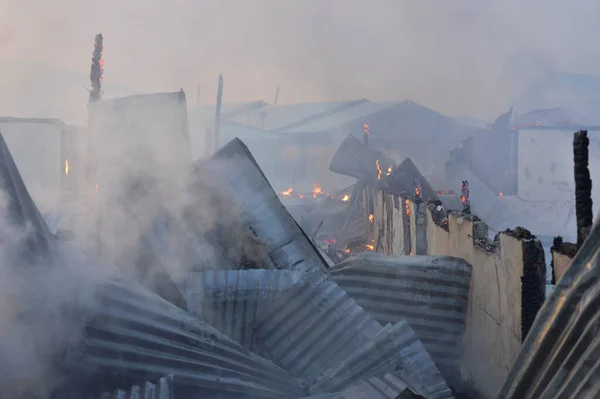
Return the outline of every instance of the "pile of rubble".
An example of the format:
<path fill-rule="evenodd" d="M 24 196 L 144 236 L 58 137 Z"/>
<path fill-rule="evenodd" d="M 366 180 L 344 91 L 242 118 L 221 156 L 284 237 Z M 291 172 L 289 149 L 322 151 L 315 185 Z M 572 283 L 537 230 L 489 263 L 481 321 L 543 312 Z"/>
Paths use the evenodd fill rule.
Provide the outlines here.
<path fill-rule="evenodd" d="M 464 330 L 470 271 L 461 260 L 440 260 L 425 268 L 414 262 L 400 261 L 373 254 L 374 258 L 350 258 L 333 269 L 333 264 L 303 231 L 283 206 L 244 144 L 236 139 L 217 152 L 208 163 L 224 161 L 237 163 L 240 173 L 224 174 L 221 179 L 233 189 L 244 218 L 241 223 L 267 250 L 267 263 L 246 267 L 242 264 L 231 264 L 224 268 L 220 262 L 199 261 L 182 279 L 173 274 L 166 260 L 161 264 L 161 246 L 171 233 L 188 243 L 175 249 L 182 262 L 189 262 L 195 227 L 162 213 L 168 224 L 146 223 L 149 246 L 156 255 L 164 277 L 172 282 L 169 289 L 151 291 L 130 277 L 112 274 L 93 284 L 94 310 L 80 309 L 75 302 L 67 313 L 69 318 L 80 320 L 84 326 L 81 338 L 67 348 L 65 357 L 53 364 L 61 373 L 61 383 L 53 388 L 54 397 L 133 397 L 176 398 L 418 398 L 453 398 L 449 384 L 460 385 L 460 378 L 455 373 L 461 352 L 459 339 Z M 10 200 L 9 207 L 18 217 L 10 221 L 17 227 L 34 226 L 18 253 L 21 265 L 35 258 L 51 258 L 62 251 L 64 245 L 49 231 L 26 190 L 5 144 L 0 141 L 4 161 L 1 165 L 4 190 Z M 388 287 L 379 289 L 381 306 L 374 305 L 370 296 L 355 292 L 353 281 L 367 285 L 385 281 Z M 451 333 L 442 333 L 438 321 L 451 328 L 441 317 L 445 306 L 456 310 Z M 443 299 L 435 290 L 447 283 L 447 278 L 456 282 L 456 295 Z M 398 297 L 409 279 L 421 292 L 418 298 Z M 382 263 L 381 277 L 363 274 L 365 262 L 372 264 Z M 147 190 L 137 202 L 140 207 L 148 203 L 143 197 L 152 196 L 152 190 Z M 197 173 L 208 162 L 202 161 L 194 166 L 192 173 Z M 344 276 L 360 273 L 349 280 Z M 230 263 L 235 257 L 220 260 Z"/>

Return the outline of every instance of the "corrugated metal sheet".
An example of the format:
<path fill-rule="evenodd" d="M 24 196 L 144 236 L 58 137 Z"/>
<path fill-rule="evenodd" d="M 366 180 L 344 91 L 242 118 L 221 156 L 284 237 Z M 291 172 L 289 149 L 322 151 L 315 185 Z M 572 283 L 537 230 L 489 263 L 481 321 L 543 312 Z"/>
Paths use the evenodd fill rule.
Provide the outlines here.
<path fill-rule="evenodd" d="M 230 271 L 208 271 L 189 274 L 186 284 L 186 298 L 189 311 L 254 353 L 263 354 L 261 346 L 256 339 L 250 326 L 257 316 L 266 312 L 270 303 L 280 295 L 282 291 L 299 282 L 304 273 L 284 270 L 232 270 Z"/>
<path fill-rule="evenodd" d="M 452 393 L 436 368 L 432 367 L 432 360 L 410 326 L 406 321 L 402 320 L 394 325 L 389 324 L 370 342 L 358 351 L 352 354 L 338 366 L 322 374 L 310 388 L 312 392 L 331 392 L 349 386 L 360 378 L 383 375 L 388 371 L 396 369 L 396 365 L 400 365 L 399 373 L 403 376 L 411 390 L 431 399 L 438 398 L 452 398 Z"/>
<path fill-rule="evenodd" d="M 598 333 L 600 322 L 599 302 L 600 294 L 600 224 L 595 223 L 589 236 L 567 270 L 545 302 L 528 334 L 515 364 L 498 396 L 499 399 L 545 399 L 596 398 L 600 397 L 600 337 Z"/>
<path fill-rule="evenodd" d="M 219 169 L 223 175 L 223 180 L 230 184 L 240 202 L 244 218 L 243 222 L 247 225 L 249 230 L 269 247 L 271 259 L 276 268 L 301 271 L 308 270 L 326 270 L 325 262 L 312 242 L 291 216 L 285 208 L 246 146 L 238 139 L 234 139 L 212 156 L 213 162 L 226 162 L 227 170 Z"/>
<path fill-rule="evenodd" d="M 389 373 L 382 377 L 373 377 L 365 381 L 363 381 L 346 389 L 342 392 L 330 394 L 319 394 L 310 396 L 303 399 L 389 399 L 396 399 L 403 393 L 402 399 L 416 398 L 416 396 L 410 391 L 405 383 L 395 374 Z"/>
<path fill-rule="evenodd" d="M 304 392 L 301 381 L 291 377 L 289 373 L 247 350 L 212 327 L 132 282 L 114 280 L 102 286 L 98 293 L 99 304 L 98 313 L 88 326 L 81 346 L 70 351 L 67 363 L 70 369 L 82 376 L 101 376 L 102 391 L 128 386 L 145 381 L 155 381 L 165 375 L 174 374 L 177 393 L 190 393 L 212 395 L 227 393 L 232 396 L 237 392 L 252 398 L 293 398 L 302 396 Z"/>
<path fill-rule="evenodd" d="M 154 384 L 148 381 L 147 381 L 142 384 L 132 386 L 128 391 L 118 390 L 112 393 L 105 393 L 100 396 L 99 399 L 176 399 L 174 389 L 174 377 L 170 375 L 160 379 L 158 384 Z"/>
<path fill-rule="evenodd" d="M 465 333 L 471 273 L 471 265 L 459 258 L 440 256 L 426 256 L 394 257 L 368 252 L 350 258 L 330 270 L 333 278 L 355 301 L 367 311 L 382 325 L 406 319 L 422 342 L 444 376 L 452 385 L 460 383 L 459 367 L 462 357 L 461 337 Z"/>
<path fill-rule="evenodd" d="M 359 306 L 338 286 L 322 273 L 315 271 L 306 276 L 303 280 L 286 291 L 272 303 L 269 312 L 254 325 L 256 336 L 262 341 L 273 360 L 295 376 L 309 381 L 313 393 L 323 389 L 339 389 L 357 381 L 394 370 L 395 363 L 387 358 L 402 352 L 398 363 L 409 386 L 423 387 L 431 393 L 441 391 L 440 387 L 447 386 L 432 361 L 408 324 L 400 324 L 395 328 L 384 329 L 366 312 Z M 380 351 L 378 340 L 384 340 L 389 337 L 396 344 Z"/>

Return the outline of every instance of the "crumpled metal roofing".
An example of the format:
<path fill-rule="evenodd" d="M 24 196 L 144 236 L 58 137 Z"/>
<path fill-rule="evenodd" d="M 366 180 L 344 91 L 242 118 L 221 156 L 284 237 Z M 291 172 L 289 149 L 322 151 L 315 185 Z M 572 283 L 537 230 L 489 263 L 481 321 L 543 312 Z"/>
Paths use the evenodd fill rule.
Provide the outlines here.
<path fill-rule="evenodd" d="M 465 333 L 471 273 L 471 265 L 462 259 L 444 256 L 426 256 L 394 257 L 376 253 L 367 252 L 360 255 L 351 257 L 330 270 L 333 280 L 382 325 L 405 319 L 414 330 L 444 376 L 452 385 L 460 383 L 460 364 L 462 357 L 461 337 Z"/>
<path fill-rule="evenodd" d="M 345 388 L 355 382 L 392 371 L 398 366 L 402 373 L 402 379 L 414 390 L 427 398 L 451 398 L 452 394 L 433 362 L 409 325 L 404 322 L 383 328 L 326 275 L 316 271 L 306 275 L 301 282 L 287 290 L 271 304 L 269 311 L 254 324 L 255 334 L 264 344 L 271 358 L 295 377 L 307 379 L 312 393 L 333 391 Z"/>
<path fill-rule="evenodd" d="M 174 385 L 173 381 L 174 377 L 170 375 L 160 379 L 157 385 L 145 380 L 144 384 L 134 385 L 127 391 L 119 389 L 112 393 L 105 393 L 100 396 L 99 399 L 175 399 Z"/>
<path fill-rule="evenodd" d="M 285 270 L 238 270 L 218 271 L 210 271 L 189 273 L 186 283 L 186 295 L 188 311 L 197 316 L 240 344 L 255 353 L 263 355 L 262 349 L 249 324 L 255 321 L 257 316 L 266 312 L 270 303 L 286 289 L 299 282 L 304 273 Z"/>
<path fill-rule="evenodd" d="M 407 386 L 399 377 L 391 373 L 389 373 L 382 377 L 373 377 L 358 383 L 347 388 L 341 392 L 312 395 L 303 399 L 390 399 L 396 399 L 403 393 L 402 399 L 416 398 L 415 394 L 411 392 Z"/>
<path fill-rule="evenodd" d="M 498 396 L 499 399 L 540 399 L 595 398 L 600 397 L 600 336 L 597 329 L 600 323 L 600 224 L 596 222 L 587 239 L 575 257 L 572 263 L 545 302 L 527 336 L 517 360 Z"/>
<path fill-rule="evenodd" d="M 132 282 L 121 280 L 111 280 L 100 288 L 97 293 L 100 304 L 96 315 L 87 327 L 82 344 L 70 351 L 66 363 L 70 370 L 80 375 L 82 380 L 102 374 L 101 382 L 103 391 L 115 389 L 145 381 L 155 381 L 165 375 L 174 374 L 176 390 L 185 397 L 190 393 L 212 395 L 227 393 L 232 396 L 237 393 L 254 398 L 294 398 L 302 396 L 305 392 L 302 381 L 291 377 L 289 373 L 244 348 L 214 328 Z"/>
<path fill-rule="evenodd" d="M 31 197 L 28 191 L 11 154 L 6 142 L 0 133 L 0 187 L 6 200 L 6 215 L 8 221 L 19 228 L 26 228 L 31 229 L 25 242 L 27 251 L 31 253 L 43 253 L 51 248 L 54 237 Z"/>
<path fill-rule="evenodd" d="M 234 190 L 244 213 L 245 222 L 250 230 L 270 248 L 270 257 L 276 268 L 301 271 L 310 270 L 326 270 L 325 261 L 320 255 L 314 244 L 287 211 L 246 146 L 242 141 L 236 138 L 223 147 L 213 155 L 212 160 L 227 162 L 229 166 L 226 171 L 222 171 L 223 180 L 229 183 Z"/>

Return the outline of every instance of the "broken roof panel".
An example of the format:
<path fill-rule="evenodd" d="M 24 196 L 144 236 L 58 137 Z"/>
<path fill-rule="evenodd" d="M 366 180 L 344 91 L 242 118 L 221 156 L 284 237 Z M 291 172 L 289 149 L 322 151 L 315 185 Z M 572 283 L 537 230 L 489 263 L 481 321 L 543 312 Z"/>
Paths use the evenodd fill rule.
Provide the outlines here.
<path fill-rule="evenodd" d="M 367 252 L 360 255 L 351 257 L 330 270 L 333 278 L 357 303 L 367 311 L 383 326 L 406 318 L 446 379 L 452 385 L 457 386 L 461 380 L 459 369 L 462 358 L 461 338 L 465 332 L 471 274 L 471 266 L 464 259 L 442 256 L 426 256 L 394 257 L 376 253 Z"/>
<path fill-rule="evenodd" d="M 244 222 L 252 233 L 269 247 L 269 255 L 276 268 L 291 270 L 326 270 L 325 261 L 320 255 L 314 244 L 291 216 L 283 205 L 262 171 L 243 142 L 238 139 L 234 139 L 213 155 L 212 159 L 217 167 L 221 166 L 217 172 L 222 174 L 224 181 L 228 182 L 238 198 L 243 211 Z"/>
<path fill-rule="evenodd" d="M 72 371 L 74 379 L 82 384 L 88 397 L 93 390 L 104 391 L 130 386 L 143 381 L 156 381 L 165 375 L 174 374 L 176 391 L 186 397 L 185 393 L 212 395 L 223 394 L 244 394 L 254 398 L 300 398 L 305 392 L 301 381 L 293 378 L 290 374 L 244 348 L 209 325 L 130 281 L 113 279 L 101 286 L 97 293 L 99 302 L 97 313 L 88 325 L 81 345 L 70 350 L 66 365 Z"/>
<path fill-rule="evenodd" d="M 384 375 L 388 372 L 398 371 L 408 386 L 435 398 L 452 398 L 450 390 L 426 351 L 409 325 L 404 322 L 383 328 L 342 290 L 324 274 L 316 271 L 306 275 L 302 282 L 285 291 L 271 305 L 268 312 L 254 324 L 255 334 L 264 344 L 271 358 L 294 376 L 308 380 L 313 393 L 343 389 L 362 379 Z"/>
<path fill-rule="evenodd" d="M 539 312 L 524 342 L 517 360 L 498 396 L 503 399 L 574 398 L 600 398 L 600 374 L 598 373 L 600 340 L 598 332 L 600 287 L 600 224 L 596 222 L 586 240 L 562 278 L 558 282 Z"/>
<path fill-rule="evenodd" d="M 186 285 L 186 295 L 188 311 L 197 316 L 240 344 L 255 353 L 263 355 L 262 349 L 255 337 L 250 326 L 257 316 L 266 312 L 270 303 L 280 295 L 282 291 L 299 282 L 304 273 L 285 270 L 231 270 L 229 271 L 208 271 L 189 274 Z"/>
<path fill-rule="evenodd" d="M 0 181 L 2 192 L 6 200 L 5 207 L 2 211 L 7 213 L 1 217 L 6 217 L 10 224 L 21 230 L 27 234 L 26 247 L 26 251 L 30 253 L 44 253 L 49 250 L 52 244 L 54 237 L 31 197 L 23 181 L 4 138 L 0 135 Z"/>

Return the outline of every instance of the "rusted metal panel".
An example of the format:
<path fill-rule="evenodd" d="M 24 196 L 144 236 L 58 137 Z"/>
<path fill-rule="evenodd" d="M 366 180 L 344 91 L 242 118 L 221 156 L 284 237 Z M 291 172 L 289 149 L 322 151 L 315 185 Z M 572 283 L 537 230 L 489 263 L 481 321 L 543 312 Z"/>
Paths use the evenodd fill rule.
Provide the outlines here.
<path fill-rule="evenodd" d="M 600 278 L 600 224 L 595 223 L 587 239 L 575 257 L 572 263 L 546 300 L 529 332 L 516 362 L 498 396 L 503 399 L 540 399 L 593 398 L 600 397 L 599 359 L 600 337 L 598 333 L 599 318 Z"/>
<path fill-rule="evenodd" d="M 462 259 L 443 256 L 427 256 L 393 257 L 375 253 L 365 253 L 348 259 L 330 270 L 333 279 L 342 288 L 361 306 L 367 311 L 382 325 L 406 319 L 422 342 L 440 370 L 451 385 L 460 383 L 459 367 L 462 356 L 462 350 L 460 342 L 466 327 L 471 269 L 471 265 Z"/>
<path fill-rule="evenodd" d="M 249 325 L 260 315 L 266 312 L 270 303 L 278 297 L 282 291 L 299 282 L 303 273 L 284 270 L 231 270 L 229 271 L 209 271 L 189 274 L 186 285 L 186 295 L 188 310 L 246 348 L 258 354 L 262 354 L 262 349 Z"/>
<path fill-rule="evenodd" d="M 105 391 L 137 384 L 143 381 L 156 381 L 165 375 L 174 374 L 177 392 L 193 392 L 206 395 L 227 394 L 233 396 L 237 393 L 259 398 L 294 398 L 304 395 L 302 381 L 292 378 L 289 373 L 244 348 L 211 326 L 132 282 L 112 279 L 98 290 L 99 305 L 97 313 L 86 329 L 84 338 L 80 346 L 72 349 L 69 353 L 67 364 L 80 382 L 91 381 L 85 388 L 93 390 L 94 380 Z"/>

